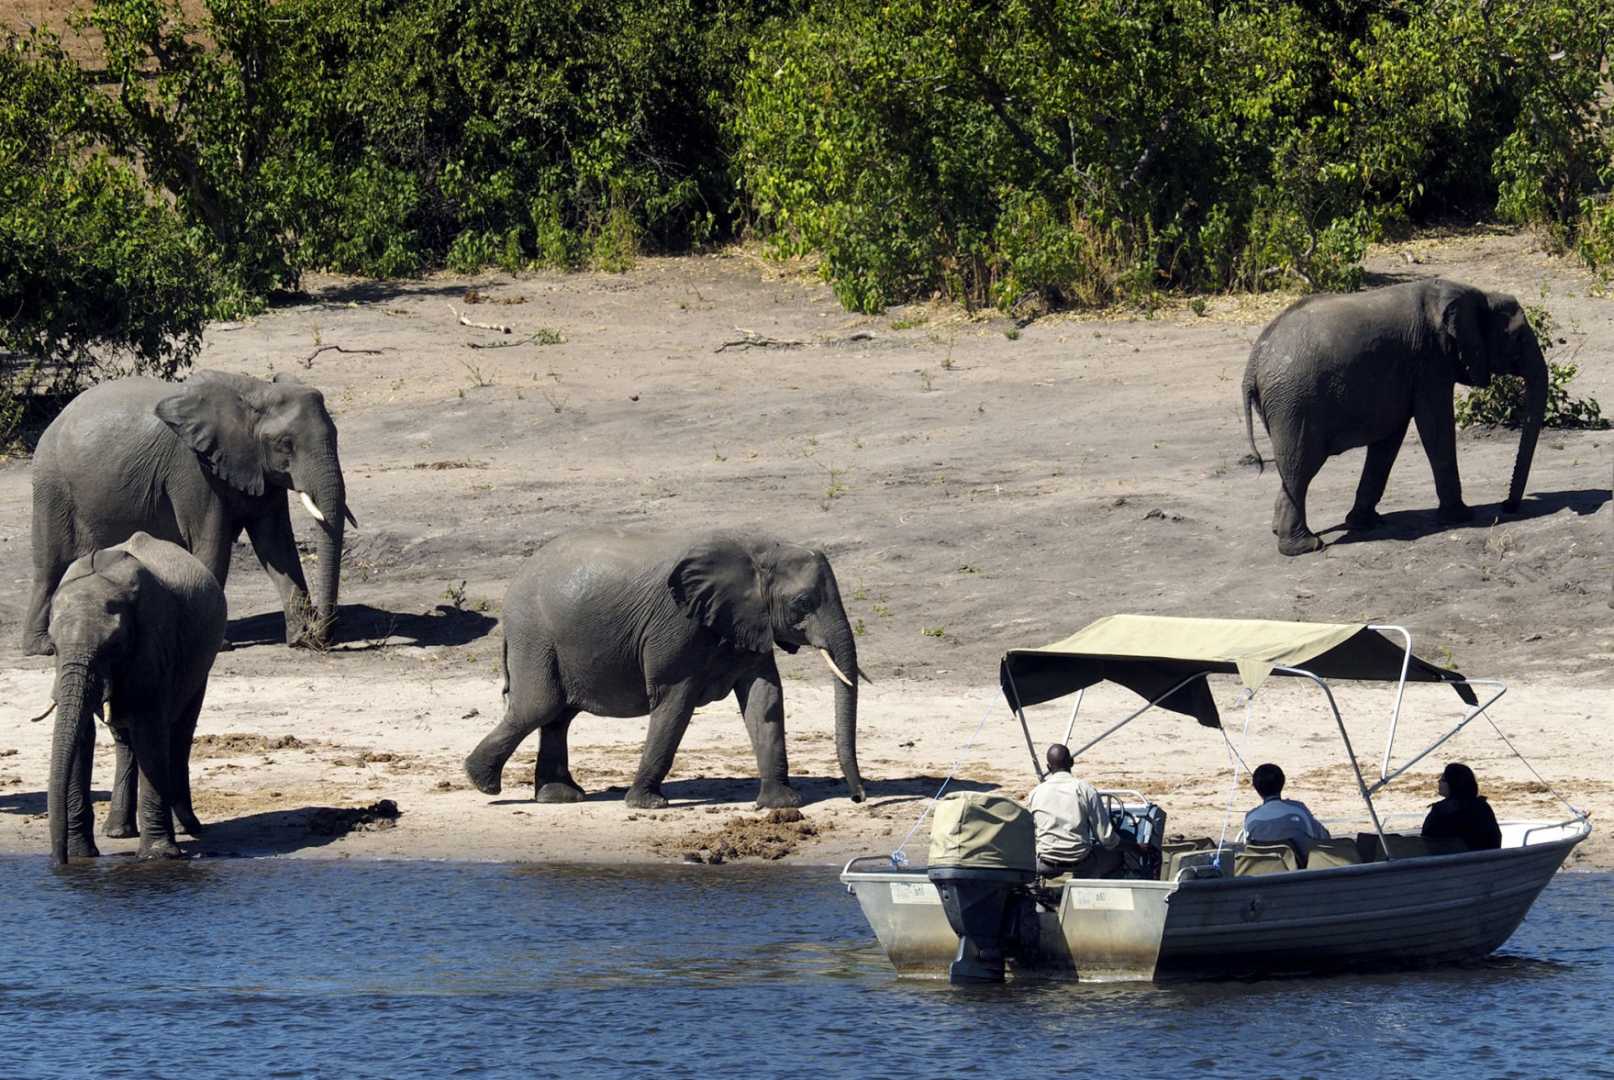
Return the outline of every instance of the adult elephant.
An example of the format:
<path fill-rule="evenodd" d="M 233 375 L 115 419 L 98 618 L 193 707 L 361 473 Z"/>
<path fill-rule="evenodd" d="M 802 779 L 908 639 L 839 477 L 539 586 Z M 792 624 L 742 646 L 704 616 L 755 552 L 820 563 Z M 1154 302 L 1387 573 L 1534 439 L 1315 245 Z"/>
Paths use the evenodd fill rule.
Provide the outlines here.
<path fill-rule="evenodd" d="M 1283 555 L 1300 555 L 1324 546 L 1307 525 L 1305 508 L 1308 485 L 1329 456 L 1367 446 L 1366 460 L 1347 526 L 1364 531 L 1382 523 L 1376 509 L 1410 421 L 1415 422 L 1434 476 L 1442 522 L 1470 521 L 1473 512 L 1463 502 L 1457 462 L 1453 394 L 1456 382 L 1484 388 L 1497 373 L 1523 376 L 1527 407 L 1505 509 L 1516 512 L 1523 495 L 1547 401 L 1547 364 L 1521 307 L 1513 297 L 1441 279 L 1427 279 L 1353 294 L 1308 296 L 1290 306 L 1266 327 L 1251 350 L 1243 381 L 1243 402 L 1250 447 L 1264 467 L 1254 443 L 1251 408 L 1259 412 L 1272 441 L 1281 484 L 1272 525 Z"/>
<path fill-rule="evenodd" d="M 534 784 L 539 802 L 572 802 L 584 795 L 568 769 L 567 731 L 578 711 L 617 717 L 650 716 L 649 732 L 627 804 L 654 810 L 668 806 L 661 789 L 694 709 L 733 693 L 742 712 L 761 776 L 758 807 L 795 807 L 802 800 L 788 782 L 782 687 L 772 650 L 817 647 L 836 677 L 836 741 L 840 766 L 854 802 L 865 796 L 856 758 L 857 660 L 854 638 L 830 564 L 822 552 L 765 535 L 722 532 L 690 535 L 588 529 L 560 535 L 532 556 L 511 585 L 504 606 L 504 717 L 465 760 L 466 773 L 482 793 L 497 794 L 505 761 L 534 729 L 541 731 Z"/>
<path fill-rule="evenodd" d="M 226 606 L 223 589 L 201 562 L 177 545 L 137 532 L 122 544 L 80 557 L 66 569 L 51 604 L 49 632 L 56 656 L 56 707 L 47 801 L 53 863 L 95 855 L 90 777 L 95 735 L 93 715 L 103 710 L 117 744 L 117 763 L 107 836 L 135 836 L 136 768 L 139 774 L 139 854 L 141 858 L 177 857 L 171 810 L 193 835 L 200 827 L 190 807 L 189 753 L 210 670 L 224 639 Z"/>
<path fill-rule="evenodd" d="M 52 594 L 67 564 L 84 553 L 118 543 L 139 530 L 182 545 L 206 565 L 222 587 L 227 580 L 232 546 L 243 529 L 282 598 L 288 645 L 322 645 L 336 609 L 345 520 L 357 524 L 348 510 L 334 424 L 319 391 L 285 375 L 271 381 L 215 371 L 199 371 L 179 385 L 142 377 L 105 382 L 78 395 L 48 427 L 36 448 L 33 483 L 33 590 L 24 630 L 24 647 L 30 655 L 49 652 L 47 629 Z M 319 607 L 311 604 L 290 520 L 288 492 L 294 492 L 318 523 Z"/>

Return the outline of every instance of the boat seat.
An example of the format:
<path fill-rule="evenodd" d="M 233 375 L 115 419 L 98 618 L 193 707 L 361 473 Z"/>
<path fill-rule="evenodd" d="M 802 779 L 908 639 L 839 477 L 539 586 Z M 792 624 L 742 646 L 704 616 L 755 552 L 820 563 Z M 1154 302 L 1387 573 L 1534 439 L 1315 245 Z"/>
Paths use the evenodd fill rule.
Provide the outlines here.
<path fill-rule="evenodd" d="M 1264 844 L 1250 843 L 1234 855 L 1234 877 L 1254 876 L 1290 872 L 1298 869 L 1298 860 L 1293 848 L 1287 843 Z"/>
<path fill-rule="evenodd" d="M 1357 865 L 1362 862 L 1357 843 L 1354 839 L 1345 839 L 1313 840 L 1308 855 L 1308 869 L 1321 869 L 1349 865 Z"/>
<path fill-rule="evenodd" d="M 1407 834 L 1385 833 L 1384 838 L 1392 859 L 1403 859 L 1460 853 L 1467 850 L 1460 840 L 1446 838 L 1426 839 L 1420 836 Z M 1383 861 L 1384 857 L 1376 833 L 1359 833 L 1356 842 L 1359 854 L 1367 856 L 1362 862 Z"/>
<path fill-rule="evenodd" d="M 1189 866 L 1213 868 L 1216 844 L 1213 839 L 1205 837 L 1182 841 L 1165 842 L 1161 846 L 1161 862 L 1160 881 L 1175 881 L 1183 869 Z"/>

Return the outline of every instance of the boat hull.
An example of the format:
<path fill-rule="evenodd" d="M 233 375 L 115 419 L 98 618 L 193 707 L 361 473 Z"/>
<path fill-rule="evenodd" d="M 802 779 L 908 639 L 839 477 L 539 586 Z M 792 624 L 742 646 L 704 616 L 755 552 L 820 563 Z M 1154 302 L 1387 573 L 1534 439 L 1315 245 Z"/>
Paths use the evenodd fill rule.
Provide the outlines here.
<path fill-rule="evenodd" d="M 1589 829 L 1582 826 L 1547 841 L 1503 849 L 1257 876 L 1161 882 L 1079 880 L 1045 891 L 1038 909 L 1038 941 L 1011 964 L 1011 974 L 1102 981 L 1183 979 L 1408 967 L 1478 959 L 1496 950 L 1512 935 L 1543 888 Z M 896 970 L 903 975 L 944 977 L 959 943 L 923 870 L 874 869 L 875 860 L 853 860 L 842 873 Z"/>

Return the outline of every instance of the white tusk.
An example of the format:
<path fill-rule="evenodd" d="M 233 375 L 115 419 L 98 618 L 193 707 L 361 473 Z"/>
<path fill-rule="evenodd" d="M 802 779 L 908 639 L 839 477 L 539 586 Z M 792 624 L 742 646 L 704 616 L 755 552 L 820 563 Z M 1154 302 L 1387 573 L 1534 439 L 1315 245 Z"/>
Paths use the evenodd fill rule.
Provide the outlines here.
<path fill-rule="evenodd" d="M 305 492 L 297 492 L 308 513 L 318 522 L 325 523 L 326 519 L 309 495 Z"/>
<path fill-rule="evenodd" d="M 835 663 L 826 649 L 819 648 L 818 651 L 826 664 L 839 680 L 848 686 L 855 689 L 854 683 L 847 677 Z"/>

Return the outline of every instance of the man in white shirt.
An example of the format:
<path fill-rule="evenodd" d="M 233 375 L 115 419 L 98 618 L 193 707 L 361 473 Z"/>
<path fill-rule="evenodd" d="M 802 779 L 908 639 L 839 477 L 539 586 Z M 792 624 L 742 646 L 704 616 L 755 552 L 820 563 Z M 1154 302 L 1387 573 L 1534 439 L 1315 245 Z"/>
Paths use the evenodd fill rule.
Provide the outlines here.
<path fill-rule="evenodd" d="M 1120 841 L 1095 787 L 1071 774 L 1073 760 L 1067 747 L 1058 743 L 1048 746 L 1046 757 L 1049 771 L 1045 780 L 1031 792 L 1028 803 L 1034 817 L 1039 871 L 1045 875 L 1069 873 L 1077 878 L 1104 878 L 1120 867 L 1122 860 L 1118 846 Z"/>
<path fill-rule="evenodd" d="M 1329 832 L 1311 813 L 1303 803 L 1280 797 L 1286 780 L 1282 769 L 1274 763 L 1266 763 L 1257 767 L 1252 774 L 1252 784 L 1264 801 L 1246 814 L 1244 821 L 1244 839 L 1260 843 L 1288 842 L 1296 849 L 1300 865 L 1304 868 L 1313 841 L 1331 838 Z"/>

